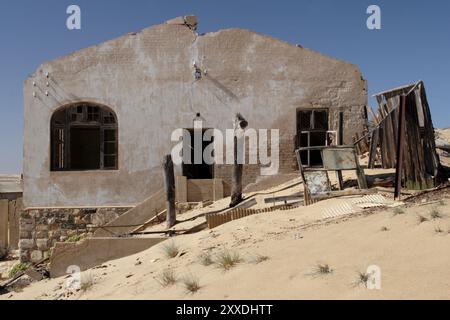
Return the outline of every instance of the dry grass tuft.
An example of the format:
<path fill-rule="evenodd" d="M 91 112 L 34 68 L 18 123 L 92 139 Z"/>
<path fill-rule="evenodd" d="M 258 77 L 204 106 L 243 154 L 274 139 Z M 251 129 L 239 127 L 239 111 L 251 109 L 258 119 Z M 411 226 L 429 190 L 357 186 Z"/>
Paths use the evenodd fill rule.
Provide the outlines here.
<path fill-rule="evenodd" d="M 209 266 L 213 264 L 214 262 L 210 253 L 203 253 L 198 257 L 199 259 L 200 264 L 204 266 Z"/>
<path fill-rule="evenodd" d="M 226 271 L 227 271 L 234 267 L 238 264 L 242 262 L 242 260 L 239 254 L 240 253 L 234 252 L 232 253 L 227 250 L 225 250 L 220 253 L 216 256 L 215 262 L 219 267 Z"/>
<path fill-rule="evenodd" d="M 192 276 L 185 277 L 182 281 L 183 284 L 185 288 L 188 293 L 193 294 L 199 291 L 201 287 L 200 284 L 199 280 L 197 277 L 190 275 Z"/>
<path fill-rule="evenodd" d="M 359 286 L 365 286 L 363 287 L 367 288 L 367 284 L 370 278 L 370 274 L 363 272 L 358 272 L 358 275 L 356 283 Z"/>
<path fill-rule="evenodd" d="M 270 259 L 268 258 L 270 257 L 263 255 L 258 254 L 252 258 L 250 262 L 256 264 L 258 264 L 266 261 Z"/>
<path fill-rule="evenodd" d="M 174 270 L 170 269 L 165 269 L 162 274 L 157 277 L 156 279 L 161 286 L 165 288 L 173 285 L 176 284 L 177 280 Z"/>
<path fill-rule="evenodd" d="M 421 215 L 418 215 L 418 220 L 419 224 L 429 221 L 428 218 L 425 217 Z"/>
<path fill-rule="evenodd" d="M 86 291 L 93 287 L 94 283 L 94 281 L 93 277 L 91 273 L 84 273 L 86 274 L 82 274 L 81 278 L 80 289 L 85 292 Z"/>
<path fill-rule="evenodd" d="M 170 241 L 162 246 L 163 253 L 164 253 L 166 257 L 170 259 L 174 258 L 179 254 L 180 250 L 179 246 L 173 241 Z"/>
<path fill-rule="evenodd" d="M 399 208 L 395 208 L 393 211 L 394 216 L 399 215 L 405 214 L 405 211 L 403 209 Z"/>
<path fill-rule="evenodd" d="M 440 228 L 442 227 L 438 226 L 436 228 L 435 226 L 435 231 L 437 234 L 441 234 L 445 232 Z"/>
<path fill-rule="evenodd" d="M 313 272 L 310 274 L 313 276 L 318 276 L 329 275 L 333 273 L 335 271 L 327 264 L 323 264 L 319 263 L 313 268 Z"/>
<path fill-rule="evenodd" d="M 430 215 L 433 220 L 442 219 L 443 217 L 443 216 L 437 208 L 433 209 L 430 213 Z"/>

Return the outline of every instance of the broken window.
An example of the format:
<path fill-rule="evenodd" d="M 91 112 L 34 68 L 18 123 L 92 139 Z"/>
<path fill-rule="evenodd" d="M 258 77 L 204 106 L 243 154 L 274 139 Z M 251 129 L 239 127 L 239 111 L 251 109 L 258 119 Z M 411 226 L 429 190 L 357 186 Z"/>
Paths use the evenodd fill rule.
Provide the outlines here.
<path fill-rule="evenodd" d="M 117 170 L 118 166 L 118 146 L 117 119 L 114 113 L 105 107 L 89 104 L 77 104 L 59 110 L 53 114 L 51 122 L 51 171 L 58 171 L 106 170 Z"/>
<path fill-rule="evenodd" d="M 296 148 L 318 147 L 327 145 L 327 134 L 329 126 L 328 123 L 328 109 L 297 109 L 297 141 Z M 305 150 L 300 153 L 302 164 L 307 167 L 316 166 L 322 166 L 322 158 L 319 150 Z"/>

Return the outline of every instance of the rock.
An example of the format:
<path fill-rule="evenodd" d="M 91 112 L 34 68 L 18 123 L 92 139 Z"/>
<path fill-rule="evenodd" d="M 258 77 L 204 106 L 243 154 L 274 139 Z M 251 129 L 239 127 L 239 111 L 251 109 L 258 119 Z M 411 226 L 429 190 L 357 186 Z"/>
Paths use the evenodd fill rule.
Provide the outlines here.
<path fill-rule="evenodd" d="M 25 231 L 30 232 L 34 230 L 34 227 L 32 223 L 30 223 L 22 222 L 20 226 L 20 230 L 23 231 Z"/>
<path fill-rule="evenodd" d="M 49 233 L 47 232 L 49 231 L 37 231 L 35 235 L 37 237 L 35 238 L 41 239 L 48 238 Z"/>
<path fill-rule="evenodd" d="M 21 239 L 19 242 L 19 246 L 21 250 L 24 249 L 32 249 L 34 246 L 34 241 L 31 239 Z"/>
<path fill-rule="evenodd" d="M 40 262 L 38 261 L 42 260 L 43 256 L 42 251 L 38 250 L 35 250 L 31 252 L 31 261 L 34 262 Z"/>
<path fill-rule="evenodd" d="M 185 24 L 189 27 L 194 30 L 196 30 L 198 25 L 198 20 L 196 16 L 191 15 L 189 16 L 185 16 L 184 18 Z"/>
<path fill-rule="evenodd" d="M 48 244 L 48 239 L 37 239 L 36 242 L 37 248 L 42 251 L 47 251 L 49 249 Z"/>
<path fill-rule="evenodd" d="M 49 230 L 49 226 L 47 225 L 37 225 L 35 229 L 37 231 L 43 231 L 47 232 Z"/>
<path fill-rule="evenodd" d="M 190 29 L 195 30 L 197 29 L 198 25 L 198 20 L 196 16 L 192 15 L 188 15 L 183 17 L 182 16 L 166 21 L 166 24 L 175 25 L 184 25 L 189 27 Z"/>

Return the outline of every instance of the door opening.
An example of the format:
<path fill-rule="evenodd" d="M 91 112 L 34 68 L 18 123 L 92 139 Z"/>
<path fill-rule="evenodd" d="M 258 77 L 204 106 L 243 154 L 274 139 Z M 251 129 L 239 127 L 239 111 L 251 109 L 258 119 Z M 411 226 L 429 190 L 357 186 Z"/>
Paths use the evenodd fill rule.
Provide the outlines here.
<path fill-rule="evenodd" d="M 201 151 L 202 157 L 202 164 L 195 164 L 194 159 L 195 150 L 194 147 L 194 137 L 195 129 L 187 129 L 190 134 L 190 141 L 183 141 L 183 153 L 187 151 L 190 156 L 190 164 L 183 162 L 182 167 L 182 174 L 189 179 L 214 179 L 214 165 L 207 164 L 203 156 L 205 150 L 207 146 L 211 144 L 215 140 L 209 141 L 202 141 L 202 147 Z M 202 138 L 204 134 L 207 129 L 202 129 Z"/>

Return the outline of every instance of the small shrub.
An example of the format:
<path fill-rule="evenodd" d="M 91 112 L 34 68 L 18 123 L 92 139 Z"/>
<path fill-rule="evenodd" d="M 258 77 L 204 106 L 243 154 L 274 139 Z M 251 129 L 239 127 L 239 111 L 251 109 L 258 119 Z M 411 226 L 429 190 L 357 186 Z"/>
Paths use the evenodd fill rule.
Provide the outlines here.
<path fill-rule="evenodd" d="M 430 213 L 430 215 L 433 220 L 442 219 L 443 217 L 443 216 L 439 211 L 438 209 L 433 209 Z"/>
<path fill-rule="evenodd" d="M 435 232 L 439 234 L 442 234 L 444 231 L 440 228 L 442 227 L 439 226 L 435 227 Z"/>
<path fill-rule="evenodd" d="M 170 259 L 173 258 L 174 258 L 179 254 L 180 250 L 178 246 L 173 240 L 162 246 L 163 251 L 166 257 Z"/>
<path fill-rule="evenodd" d="M 380 231 L 385 232 L 389 231 L 389 228 L 385 226 L 383 226 L 380 230 Z"/>
<path fill-rule="evenodd" d="M 243 261 L 237 252 L 231 253 L 229 251 L 225 250 L 224 251 L 218 254 L 216 260 L 216 264 L 221 268 L 226 271 L 229 270 L 235 266 L 239 263 Z"/>
<path fill-rule="evenodd" d="M 185 288 L 188 293 L 193 294 L 199 291 L 201 287 L 200 284 L 199 279 L 193 276 L 188 276 L 190 277 L 185 277 L 182 281 Z"/>
<path fill-rule="evenodd" d="M 257 254 L 259 255 L 257 255 L 253 258 L 251 262 L 255 264 L 258 264 L 266 261 L 270 259 L 269 258 L 268 256 Z"/>
<path fill-rule="evenodd" d="M 358 273 L 357 284 L 360 285 L 361 285 L 367 288 L 367 284 L 370 278 L 370 274 L 361 272 Z"/>
<path fill-rule="evenodd" d="M 162 274 L 156 279 L 161 286 L 164 287 L 168 287 L 174 285 L 177 281 L 177 277 L 176 279 L 175 272 L 171 269 L 165 269 Z"/>
<path fill-rule="evenodd" d="M 214 262 L 212 258 L 210 253 L 204 253 L 199 256 L 200 264 L 204 266 L 209 266 L 213 264 Z"/>
<path fill-rule="evenodd" d="M 327 264 L 320 264 L 320 263 L 315 266 L 313 274 L 316 275 L 325 275 L 333 273 L 333 269 Z"/>
<path fill-rule="evenodd" d="M 25 271 L 29 268 L 30 265 L 26 263 L 19 263 L 15 265 L 14 265 L 9 272 L 9 276 L 10 278 L 14 278 L 17 275 Z"/>
<path fill-rule="evenodd" d="M 396 215 L 400 215 L 405 214 L 405 211 L 403 209 L 399 208 L 395 208 L 393 211 L 393 214 Z"/>
<path fill-rule="evenodd" d="M 78 242 L 83 238 L 79 235 L 73 235 L 69 237 L 66 241 L 66 242 L 70 243 L 74 243 Z"/>
<path fill-rule="evenodd" d="M 423 223 L 428 221 L 429 220 L 425 217 L 421 215 L 418 215 L 418 218 L 419 224 Z"/>
<path fill-rule="evenodd" d="M 88 273 L 89 274 L 83 274 L 81 278 L 80 289 L 85 292 L 86 291 L 90 289 L 94 284 L 94 280 L 92 274 Z"/>

